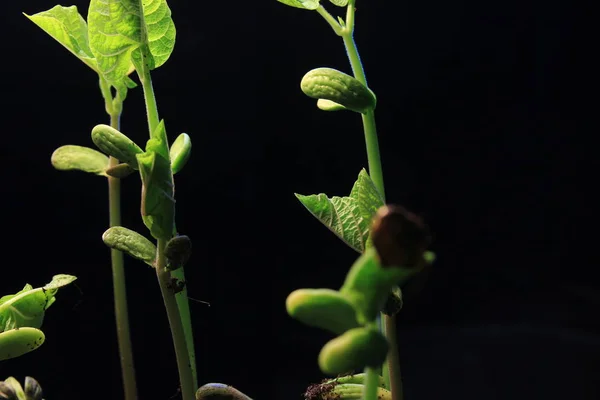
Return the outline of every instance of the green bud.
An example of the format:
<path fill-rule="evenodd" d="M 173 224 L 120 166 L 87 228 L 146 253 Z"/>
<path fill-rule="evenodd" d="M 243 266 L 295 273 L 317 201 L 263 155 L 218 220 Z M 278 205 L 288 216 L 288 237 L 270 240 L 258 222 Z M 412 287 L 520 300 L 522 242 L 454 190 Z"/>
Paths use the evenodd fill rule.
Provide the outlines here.
<path fill-rule="evenodd" d="M 322 372 L 329 375 L 336 375 L 369 367 L 377 368 L 384 362 L 387 356 L 388 348 L 388 343 L 386 338 L 377 329 L 370 327 L 353 328 L 328 342 L 321 350 L 318 360 L 319 366 Z"/>
<path fill-rule="evenodd" d="M 356 312 L 351 302 L 343 296 L 340 292 L 329 289 L 298 289 L 290 294 L 286 300 L 286 308 L 289 315 L 294 318 L 310 326 L 321 328 L 332 332 L 336 334 L 340 334 L 350 329 L 355 328 L 360 326 L 356 317 Z"/>
<path fill-rule="evenodd" d="M 184 166 L 187 162 L 191 154 L 191 140 L 188 134 L 182 132 L 176 139 L 171 146 L 170 150 L 171 168 L 173 175 L 181 171 Z"/>

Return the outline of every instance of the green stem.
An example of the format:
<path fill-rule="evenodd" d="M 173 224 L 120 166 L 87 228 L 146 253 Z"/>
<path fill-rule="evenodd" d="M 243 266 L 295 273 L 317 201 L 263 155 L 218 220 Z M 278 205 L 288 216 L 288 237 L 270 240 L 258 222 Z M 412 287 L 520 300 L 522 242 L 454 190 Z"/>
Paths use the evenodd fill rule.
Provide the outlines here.
<path fill-rule="evenodd" d="M 379 376 L 376 369 L 369 367 L 365 367 L 365 379 L 363 396 L 362 400 L 377 400 L 378 398 Z"/>
<path fill-rule="evenodd" d="M 180 379 L 180 384 L 183 400 L 195 400 L 195 395 L 194 388 L 195 386 L 191 368 L 184 329 L 174 292 L 170 289 L 171 279 L 171 274 L 166 268 L 166 259 L 164 252 L 166 241 L 160 238 L 157 243 L 156 271 L 171 331 L 176 358 Z"/>
<path fill-rule="evenodd" d="M 111 248 L 111 260 L 115 317 L 121 368 L 124 390 L 125 400 L 137 400 L 137 392 L 129 323 L 123 253 Z M 110 227 L 121 225 L 120 191 L 120 179 L 108 176 L 109 222 Z M 120 130 L 120 112 L 114 110 L 112 97 L 108 83 L 101 77 L 100 82 L 101 91 L 105 101 L 106 109 L 110 117 L 110 123 L 113 128 Z M 109 166 L 116 166 L 119 161 L 113 157 L 109 158 Z"/>
<path fill-rule="evenodd" d="M 397 342 L 395 317 L 391 316 L 383 315 L 382 331 L 388 340 L 390 347 L 386 363 L 383 373 L 385 382 L 389 384 L 392 394 L 392 400 L 403 400 L 403 393 Z M 363 124 L 369 171 L 369 175 L 385 201 L 385 192 L 383 175 L 376 127 L 374 110 L 372 109 L 361 115 Z M 368 87 L 365 73 L 354 38 L 355 8 L 355 0 L 350 0 L 347 8 L 346 23 L 341 35 L 345 46 L 352 70 L 355 78 Z"/>
<path fill-rule="evenodd" d="M 159 239 L 157 243 L 156 271 L 170 327 L 179 373 L 181 391 L 183 400 L 194 400 L 197 385 L 195 375 L 195 367 L 192 367 L 191 361 L 195 360 L 193 342 L 191 335 L 191 321 L 189 317 L 189 310 L 183 309 L 178 302 L 175 294 L 171 287 L 171 274 L 166 268 L 166 262 L 164 251 L 166 240 Z M 141 68 L 138 74 L 142 85 L 146 107 L 150 137 L 152 137 L 159 123 L 159 118 L 156 100 L 154 93 L 149 68 Z M 184 324 L 182 316 L 185 316 L 185 329 Z"/>

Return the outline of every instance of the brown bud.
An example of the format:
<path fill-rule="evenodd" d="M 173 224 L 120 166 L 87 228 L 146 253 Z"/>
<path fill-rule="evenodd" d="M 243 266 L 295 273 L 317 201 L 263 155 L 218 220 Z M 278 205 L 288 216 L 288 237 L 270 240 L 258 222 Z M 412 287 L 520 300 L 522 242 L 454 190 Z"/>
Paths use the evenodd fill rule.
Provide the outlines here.
<path fill-rule="evenodd" d="M 382 267 L 399 266 L 410 268 L 417 268 L 423 264 L 423 254 L 430 242 L 429 230 L 423 222 L 420 217 L 404 209 L 403 207 L 395 205 L 385 205 L 378 210 L 374 218 L 371 233 L 372 242 L 379 256 Z"/>

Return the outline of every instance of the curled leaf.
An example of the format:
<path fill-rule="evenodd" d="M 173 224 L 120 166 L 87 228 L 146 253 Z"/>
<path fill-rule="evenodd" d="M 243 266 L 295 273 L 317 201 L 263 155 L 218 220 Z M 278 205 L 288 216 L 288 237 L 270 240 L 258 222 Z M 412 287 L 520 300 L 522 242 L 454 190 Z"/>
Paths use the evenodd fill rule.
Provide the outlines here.
<path fill-rule="evenodd" d="M 191 141 L 190 137 L 186 133 L 182 133 L 175 140 L 170 148 L 171 169 L 173 174 L 179 173 L 184 166 L 187 162 L 191 154 Z"/>

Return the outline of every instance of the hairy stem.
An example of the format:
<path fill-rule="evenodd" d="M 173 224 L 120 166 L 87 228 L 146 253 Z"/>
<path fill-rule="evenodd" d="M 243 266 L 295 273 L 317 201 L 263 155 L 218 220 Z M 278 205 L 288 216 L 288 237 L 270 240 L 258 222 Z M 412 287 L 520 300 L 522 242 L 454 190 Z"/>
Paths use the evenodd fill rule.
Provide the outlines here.
<path fill-rule="evenodd" d="M 191 363 L 195 358 L 191 326 L 191 320 L 189 316 L 189 308 L 181 306 L 182 300 L 178 301 L 174 292 L 171 287 L 171 273 L 167 270 L 164 252 L 166 241 L 159 238 L 157 245 L 156 268 L 157 276 L 169 322 L 177 363 L 183 400 L 194 400 L 197 384 L 195 374 L 196 369 Z M 138 72 L 144 93 L 148 122 L 149 131 L 151 138 L 159 123 L 159 118 L 156 100 L 153 89 L 150 72 L 147 68 L 143 68 Z M 186 297 L 184 305 L 188 305 Z"/>
<path fill-rule="evenodd" d="M 111 249 L 111 256 L 113 291 L 116 326 L 125 400 L 137 400 L 137 390 L 130 334 L 124 265 L 123 253 L 115 249 Z M 120 187 L 120 179 L 108 176 L 109 216 L 109 227 L 121 226 Z M 113 128 L 120 130 L 120 111 L 115 111 L 109 85 L 104 79 L 100 78 L 100 85 L 102 94 L 105 100 L 106 109 L 110 117 L 110 123 Z M 110 156 L 109 166 L 115 166 L 120 161 Z"/>
<path fill-rule="evenodd" d="M 392 400 L 403 400 L 403 393 L 397 343 L 395 330 L 396 328 L 394 316 L 383 315 L 383 325 L 379 327 L 388 340 L 390 348 L 383 374 L 385 382 L 389 384 L 392 394 Z M 376 127 L 374 110 L 372 109 L 361 115 L 362 118 L 370 177 L 379 191 L 385 202 L 385 193 L 383 175 Z M 368 87 L 365 73 L 354 38 L 355 6 L 355 0 L 350 0 L 348 5 L 346 19 L 346 24 L 341 34 L 347 53 L 354 76 L 358 80 Z"/>

